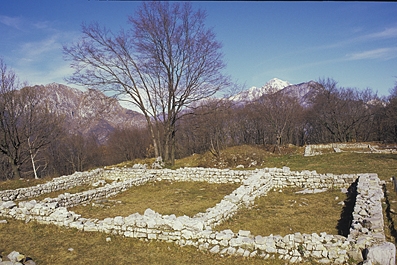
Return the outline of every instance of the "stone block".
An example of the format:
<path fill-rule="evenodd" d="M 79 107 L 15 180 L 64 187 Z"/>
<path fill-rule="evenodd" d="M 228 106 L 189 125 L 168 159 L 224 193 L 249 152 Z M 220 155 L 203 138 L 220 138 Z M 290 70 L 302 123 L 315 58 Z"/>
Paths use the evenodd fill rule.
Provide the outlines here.
<path fill-rule="evenodd" d="M 216 245 L 210 249 L 210 253 L 211 253 L 215 254 L 220 252 L 220 249 L 219 245 Z"/>
<path fill-rule="evenodd" d="M 374 265 L 395 265 L 396 248 L 395 245 L 389 242 L 385 242 L 385 243 L 378 245 L 373 246 L 368 248 L 366 252 L 366 260 L 370 260 Z"/>

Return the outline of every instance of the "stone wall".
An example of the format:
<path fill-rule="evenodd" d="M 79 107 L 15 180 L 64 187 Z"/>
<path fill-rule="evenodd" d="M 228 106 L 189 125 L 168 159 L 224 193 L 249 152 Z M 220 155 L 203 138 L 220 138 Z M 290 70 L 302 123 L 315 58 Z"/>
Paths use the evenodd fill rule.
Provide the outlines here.
<path fill-rule="evenodd" d="M 376 252 L 372 248 L 386 245 L 383 227 L 383 219 L 381 201 L 383 194 L 380 181 L 376 174 L 319 174 L 314 171 L 295 172 L 285 167 L 281 169 L 273 168 L 251 171 L 241 171 L 195 168 L 187 168 L 175 170 L 113 169 L 96 171 L 97 176 L 89 175 L 84 183 L 107 181 L 113 182 L 89 191 L 73 194 L 66 193 L 54 198 L 48 198 L 38 202 L 34 200 L 15 202 L 9 199 L 19 196 L 12 195 L 0 202 L 0 215 L 27 221 L 35 220 L 41 223 L 70 227 L 85 231 L 96 231 L 149 240 L 161 240 L 182 245 L 192 245 L 204 250 L 225 255 L 239 255 L 248 257 L 259 256 L 266 259 L 274 256 L 292 263 L 299 262 L 310 258 L 315 259 L 322 263 L 345 264 L 350 257 L 360 260 L 368 259 L 377 260 L 370 254 Z M 267 236 L 252 235 L 250 231 L 240 230 L 237 234 L 230 230 L 216 231 L 212 229 L 232 216 L 242 207 L 253 205 L 256 198 L 264 195 L 272 188 L 296 187 L 313 189 L 322 188 L 349 187 L 355 180 L 357 184 L 357 194 L 354 208 L 352 225 L 348 237 L 323 233 L 305 234 L 297 233 L 284 236 L 274 235 Z M 214 183 L 242 183 L 239 187 L 213 207 L 192 217 L 159 214 L 148 208 L 143 215 L 135 213 L 125 217 L 121 216 L 99 220 L 86 218 L 66 209 L 70 206 L 112 196 L 134 185 L 141 185 L 153 180 L 160 181 L 206 181 Z M 82 175 L 78 174 L 68 180 L 75 178 L 79 179 Z M 61 183 L 56 178 L 52 183 Z M 363 256 L 363 251 L 369 255 Z M 55 184 L 48 184 L 51 188 Z M 37 186 L 30 189 L 36 190 Z"/>
<path fill-rule="evenodd" d="M 20 188 L 13 190 L 8 190 L 0 191 L 0 199 L 3 201 L 16 200 L 20 200 L 35 197 L 55 191 L 69 189 L 74 187 L 83 185 L 95 182 L 102 178 L 103 169 L 95 169 L 95 170 L 84 172 L 76 172 L 71 175 L 58 177 L 46 183 L 37 185 L 32 187 Z"/>
<path fill-rule="evenodd" d="M 397 148 L 390 148 L 382 149 L 377 145 L 362 143 L 331 143 L 329 144 L 314 144 L 306 146 L 304 152 L 304 156 L 310 156 L 321 155 L 325 150 L 328 154 L 330 151 L 337 152 L 343 152 L 345 151 L 350 152 L 351 150 L 355 150 L 355 152 L 366 153 L 384 153 L 386 154 L 397 153 Z M 356 149 L 363 149 L 360 151 Z"/>

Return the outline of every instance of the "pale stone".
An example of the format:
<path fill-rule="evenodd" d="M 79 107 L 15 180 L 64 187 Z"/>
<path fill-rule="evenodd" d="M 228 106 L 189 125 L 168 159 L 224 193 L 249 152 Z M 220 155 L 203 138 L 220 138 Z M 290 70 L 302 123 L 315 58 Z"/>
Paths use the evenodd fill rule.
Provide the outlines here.
<path fill-rule="evenodd" d="M 114 219 L 114 224 L 120 226 L 122 226 L 124 223 L 124 218 L 121 216 L 116 216 Z"/>
<path fill-rule="evenodd" d="M 6 208 L 10 209 L 17 206 L 13 201 L 5 201 L 7 202 L 3 202 L 1 206 L 4 208 Z"/>
<path fill-rule="evenodd" d="M 7 257 L 10 261 L 15 262 L 19 261 L 18 258 L 21 254 L 20 253 L 16 251 L 13 251 L 7 255 Z"/>
<path fill-rule="evenodd" d="M 247 237 L 252 233 L 250 231 L 244 230 L 239 230 L 238 235 L 243 237 Z"/>
<path fill-rule="evenodd" d="M 372 264 L 377 265 L 395 265 L 395 261 L 396 249 L 395 245 L 389 242 L 385 242 L 385 243 L 368 248 L 367 259 L 367 260 L 371 260 Z"/>
<path fill-rule="evenodd" d="M 244 249 L 240 248 L 236 251 L 236 253 L 234 254 L 241 256 L 243 256 L 245 251 Z"/>
<path fill-rule="evenodd" d="M 217 254 L 215 253 L 219 253 L 220 249 L 219 245 L 216 245 L 210 249 L 210 253 Z"/>
<path fill-rule="evenodd" d="M 236 253 L 236 249 L 232 247 L 228 247 L 227 249 L 227 253 L 231 255 L 234 255 Z"/>

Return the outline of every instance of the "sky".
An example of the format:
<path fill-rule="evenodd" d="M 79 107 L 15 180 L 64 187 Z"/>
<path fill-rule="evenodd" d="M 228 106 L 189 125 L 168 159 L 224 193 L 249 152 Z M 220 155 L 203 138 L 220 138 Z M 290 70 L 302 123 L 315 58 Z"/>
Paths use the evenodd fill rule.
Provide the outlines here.
<path fill-rule="evenodd" d="M 388 96 L 389 92 L 397 83 L 397 2 L 280 2 L 196 1 L 192 3 L 194 9 L 203 9 L 207 12 L 206 26 L 213 29 L 217 40 L 223 44 L 222 50 L 226 66 L 224 73 L 231 76 L 232 80 L 248 89 L 253 86 L 260 87 L 274 77 L 295 84 L 332 77 L 341 87 L 370 88 L 381 96 Z M 81 35 L 81 24 L 95 22 L 116 32 L 120 29 L 129 27 L 128 16 L 133 16 L 142 3 L 134 1 L 45 0 L 4 0 L 0 6 L 0 56 L 10 69 L 13 69 L 20 79 L 32 85 L 56 82 L 76 87 L 63 79 L 73 73 L 70 63 L 63 58 L 62 47 L 78 40 Z"/>

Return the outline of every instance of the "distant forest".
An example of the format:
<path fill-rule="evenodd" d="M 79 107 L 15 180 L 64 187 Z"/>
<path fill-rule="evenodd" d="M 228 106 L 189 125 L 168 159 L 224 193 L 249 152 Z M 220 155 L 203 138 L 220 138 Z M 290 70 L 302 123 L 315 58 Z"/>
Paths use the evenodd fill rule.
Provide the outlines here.
<path fill-rule="evenodd" d="M 339 87 L 333 79 L 319 81 L 313 89 L 312 97 L 302 104 L 301 99 L 282 93 L 268 94 L 253 102 L 238 103 L 224 99 L 213 99 L 202 102 L 182 112 L 176 126 L 176 158 L 181 158 L 197 153 L 211 152 L 214 156 L 219 156 L 221 150 L 227 147 L 239 145 L 271 146 L 275 153 L 284 145 L 291 145 L 301 146 L 309 144 L 343 142 L 366 142 L 373 141 L 393 144 L 397 143 L 397 84 L 387 97 L 379 97 L 370 89 L 363 90 Z M 53 177 L 139 158 L 154 157 L 152 142 L 146 128 L 115 129 L 104 143 L 100 143 L 94 135 L 71 134 L 67 124 L 63 119 L 44 107 L 37 104 L 39 95 L 25 89 L 14 90 L 3 87 L 0 96 L 0 179 L 44 177 L 49 176 Z"/>

